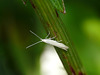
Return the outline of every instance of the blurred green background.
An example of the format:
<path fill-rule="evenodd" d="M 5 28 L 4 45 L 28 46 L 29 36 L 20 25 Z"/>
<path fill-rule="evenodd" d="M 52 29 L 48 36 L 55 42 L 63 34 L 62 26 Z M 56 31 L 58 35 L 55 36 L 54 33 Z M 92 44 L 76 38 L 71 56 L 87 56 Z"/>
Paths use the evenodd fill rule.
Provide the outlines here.
<path fill-rule="evenodd" d="M 44 45 L 46 44 L 42 43 L 38 44 L 33 47 L 32 47 L 27 50 L 26 49 L 27 46 L 35 42 L 39 41 L 39 39 L 30 33 L 29 30 L 31 30 L 38 34 L 40 37 L 44 38 L 46 35 L 45 31 L 37 15 L 31 6 L 31 5 L 28 0 L 25 6 L 21 0 L 0 0 L 0 75 L 40 75 L 40 57 L 44 49 Z M 63 14 L 59 12 L 60 15 L 62 20 L 66 26 L 66 28 L 68 31 L 71 39 L 72 39 L 74 46 L 76 49 L 83 65 L 88 75 L 100 75 L 100 0 L 63 0 L 65 1 L 66 11 L 68 13 L 64 14 Z"/>

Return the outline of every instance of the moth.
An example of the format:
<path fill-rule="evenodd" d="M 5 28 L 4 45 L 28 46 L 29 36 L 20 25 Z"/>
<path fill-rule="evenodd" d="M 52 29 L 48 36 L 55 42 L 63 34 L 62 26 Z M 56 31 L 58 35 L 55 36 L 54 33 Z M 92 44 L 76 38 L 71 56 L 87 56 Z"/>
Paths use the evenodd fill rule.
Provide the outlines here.
<path fill-rule="evenodd" d="M 27 50 L 28 48 L 37 44 L 41 42 L 43 42 L 47 44 L 49 44 L 56 47 L 60 48 L 66 51 L 68 50 L 66 49 L 70 48 L 62 43 L 59 43 L 63 40 L 58 41 L 52 40 L 57 37 L 48 38 L 49 34 L 50 35 L 50 31 L 49 33 L 45 38 L 46 39 L 43 39 L 40 37 L 35 33 L 30 30 L 30 32 L 40 39 L 42 41 L 39 41 L 26 47 Z"/>

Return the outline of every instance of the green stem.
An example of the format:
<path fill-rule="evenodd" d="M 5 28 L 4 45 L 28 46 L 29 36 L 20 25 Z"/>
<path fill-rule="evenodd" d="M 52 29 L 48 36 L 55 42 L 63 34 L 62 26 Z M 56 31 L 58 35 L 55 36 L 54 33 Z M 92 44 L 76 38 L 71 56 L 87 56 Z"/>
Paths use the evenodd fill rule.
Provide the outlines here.
<path fill-rule="evenodd" d="M 48 33 L 49 30 L 51 33 L 51 37 L 56 36 L 56 39 L 57 41 L 62 40 L 62 44 L 63 43 L 67 46 L 69 47 L 68 51 L 65 51 L 59 48 L 55 47 L 56 50 L 63 64 L 63 67 L 64 65 L 66 72 L 67 70 L 68 75 L 85 75 L 85 73 L 78 57 L 76 52 L 75 51 L 75 50 L 72 45 L 71 40 L 70 42 L 69 36 L 66 30 L 62 21 L 59 16 L 59 15 L 55 9 L 50 1 L 51 0 L 30 0 L 31 4 L 38 15 L 40 19 L 43 24 L 44 27 L 47 33 Z"/>

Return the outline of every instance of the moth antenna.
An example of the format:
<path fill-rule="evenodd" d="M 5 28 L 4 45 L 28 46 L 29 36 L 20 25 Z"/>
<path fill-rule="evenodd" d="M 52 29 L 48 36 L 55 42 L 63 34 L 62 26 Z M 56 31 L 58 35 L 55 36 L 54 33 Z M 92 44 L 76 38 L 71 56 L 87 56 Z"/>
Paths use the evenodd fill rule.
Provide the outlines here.
<path fill-rule="evenodd" d="M 26 47 L 27 50 L 28 48 L 37 44 L 43 41 L 39 41 Z"/>
<path fill-rule="evenodd" d="M 30 32 L 40 39 L 40 40 L 43 39 L 36 34 L 30 30 Z"/>

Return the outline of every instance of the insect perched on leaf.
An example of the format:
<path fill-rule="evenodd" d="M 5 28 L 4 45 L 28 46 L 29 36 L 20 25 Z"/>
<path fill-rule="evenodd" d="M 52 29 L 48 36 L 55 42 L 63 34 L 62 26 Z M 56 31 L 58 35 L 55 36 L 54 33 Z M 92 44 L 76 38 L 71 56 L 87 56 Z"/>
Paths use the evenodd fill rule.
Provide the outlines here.
<path fill-rule="evenodd" d="M 67 46 L 62 43 L 59 42 L 63 40 L 58 41 L 58 42 L 54 40 L 51 40 L 57 37 L 48 38 L 48 39 L 46 38 L 50 35 L 50 31 L 49 34 L 44 38 L 46 39 L 43 39 L 36 34 L 30 30 L 30 32 L 40 39 L 42 41 L 39 41 L 33 44 L 26 47 L 26 49 L 41 42 L 43 42 L 47 44 L 49 44 L 56 47 L 60 48 L 66 51 L 67 51 L 68 47 L 69 46 Z"/>

